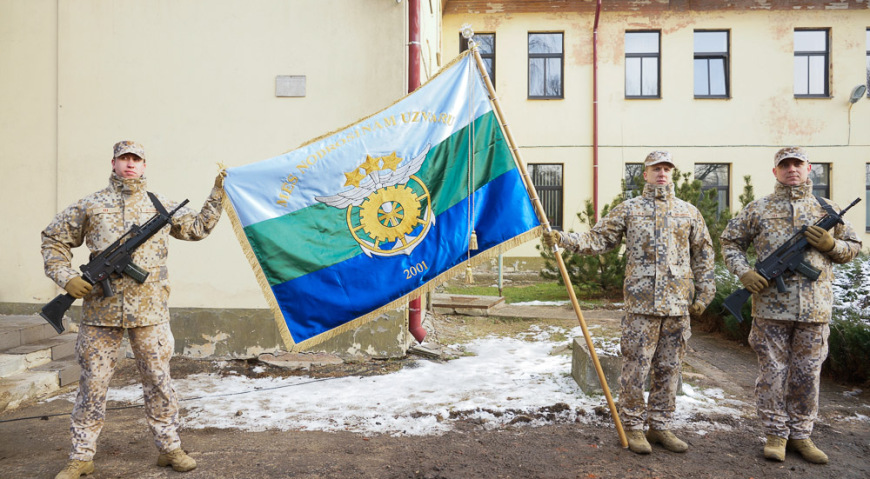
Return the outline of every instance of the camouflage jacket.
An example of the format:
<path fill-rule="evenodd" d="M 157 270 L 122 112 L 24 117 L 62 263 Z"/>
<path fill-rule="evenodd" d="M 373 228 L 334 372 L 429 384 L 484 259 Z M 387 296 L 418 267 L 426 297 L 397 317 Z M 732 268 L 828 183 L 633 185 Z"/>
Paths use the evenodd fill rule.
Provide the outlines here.
<path fill-rule="evenodd" d="M 624 234 L 626 242 L 625 252 L 627 256 L 624 287 L 625 311 L 629 313 L 663 316 L 687 315 L 689 305 L 696 301 L 708 306 L 715 294 L 714 270 L 714 253 L 710 236 L 702 215 L 696 207 L 675 197 L 673 184 L 661 186 L 646 184 L 642 196 L 625 201 L 617 206 L 587 233 L 563 233 L 563 245 L 569 250 L 582 254 L 602 254 L 619 246 Z"/>
<path fill-rule="evenodd" d="M 133 262 L 150 273 L 144 283 L 140 284 L 128 276 L 113 274 L 110 279 L 116 294 L 104 299 L 102 289 L 98 284 L 83 300 L 83 323 L 97 326 L 136 327 L 153 325 L 169 321 L 168 301 L 170 287 L 166 263 L 169 236 L 184 240 L 199 240 L 206 237 L 216 225 L 222 212 L 222 189 L 213 189 L 200 212 L 184 207 L 174 214 L 171 227 L 165 227 L 133 252 Z M 72 249 L 86 243 L 92 255 L 104 250 L 135 224 L 142 225 L 157 213 L 156 209 L 147 195 L 145 178 L 123 179 L 112 173 L 109 186 L 76 202 L 57 215 L 41 234 L 42 240 L 41 247 L 46 275 L 62 287 L 72 278 L 82 274 L 71 266 Z M 160 195 L 156 195 L 168 212 L 179 204 Z"/>
<path fill-rule="evenodd" d="M 722 252 L 727 268 L 739 278 L 751 269 L 745 253 L 750 244 L 754 245 L 758 258 L 765 258 L 799 231 L 802 226 L 813 224 L 824 216 L 825 212 L 812 193 L 812 182 L 798 186 L 788 186 L 777 182 L 773 194 L 752 202 L 730 221 L 721 236 Z M 851 261 L 861 251 L 862 243 L 847 221 L 830 231 L 835 240 L 835 249 L 824 254 L 811 247 L 805 255 L 805 260 L 822 273 L 816 281 L 811 281 L 802 275 L 790 274 L 784 280 L 788 291 L 780 294 L 772 283 L 765 291 L 753 295 L 752 315 L 759 318 L 805 322 L 826 322 L 830 321 L 833 298 L 832 288 L 833 272 L 832 263 L 845 263 Z M 837 205 L 825 200 L 838 211 Z"/>

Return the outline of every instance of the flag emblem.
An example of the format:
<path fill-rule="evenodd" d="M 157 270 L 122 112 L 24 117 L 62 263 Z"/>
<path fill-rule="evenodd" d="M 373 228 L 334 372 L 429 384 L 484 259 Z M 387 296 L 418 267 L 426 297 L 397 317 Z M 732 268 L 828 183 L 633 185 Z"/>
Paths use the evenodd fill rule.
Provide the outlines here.
<path fill-rule="evenodd" d="M 428 145 L 417 156 L 403 166 L 399 166 L 403 159 L 397 156 L 395 150 L 389 155 L 378 157 L 367 156 L 365 162 L 344 175 L 347 179 L 345 186 L 352 187 L 333 196 L 315 197 L 317 201 L 339 209 L 346 209 L 347 226 L 351 235 L 367 256 L 393 256 L 399 254 L 410 255 L 414 249 L 425 237 L 434 221 L 432 213 L 429 189 L 415 174 L 424 163 L 429 149 Z"/>

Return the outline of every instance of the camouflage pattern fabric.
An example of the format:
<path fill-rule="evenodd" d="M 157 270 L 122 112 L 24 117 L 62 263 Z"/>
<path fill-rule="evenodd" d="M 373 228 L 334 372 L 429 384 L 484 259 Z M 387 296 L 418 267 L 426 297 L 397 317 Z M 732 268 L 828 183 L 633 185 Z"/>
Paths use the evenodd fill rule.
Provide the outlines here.
<path fill-rule="evenodd" d="M 713 274 L 714 256 L 711 239 L 702 215 L 694 206 L 675 197 L 673 184 L 665 185 L 646 184 L 642 196 L 627 200 L 617 206 L 587 233 L 562 233 L 562 246 L 576 253 L 591 255 L 602 254 L 619 246 L 624 235 L 627 260 L 624 288 L 625 308 L 626 313 L 666 316 L 680 316 L 688 314 L 688 308 L 694 301 L 708 306 L 716 293 Z"/>
<path fill-rule="evenodd" d="M 727 268 L 739 278 L 751 269 L 745 253 L 750 244 L 754 245 L 759 258 L 766 258 L 805 226 L 812 225 L 826 214 L 812 193 L 812 183 L 796 186 L 787 186 L 777 182 L 773 194 L 752 202 L 730 221 L 721 236 L 722 252 Z M 796 274 L 784 277 L 787 292 L 779 293 L 773 284 L 763 291 L 752 296 L 752 317 L 803 322 L 826 322 L 830 320 L 833 301 L 832 281 L 833 277 L 833 263 L 848 263 L 861 251 L 862 243 L 847 220 L 830 231 L 836 243 L 832 251 L 825 253 L 810 248 L 803 258 L 812 266 L 822 272 L 817 281 L 812 281 L 802 275 Z M 824 200 L 837 210 L 841 208 L 828 200 Z"/>
<path fill-rule="evenodd" d="M 758 357 L 759 373 L 756 383 L 756 411 L 766 434 L 793 439 L 806 439 L 810 437 L 818 410 L 818 402 L 821 367 L 828 353 L 829 324 L 825 323 L 813 323 L 755 318 L 748 340 Z"/>
<path fill-rule="evenodd" d="M 786 292 L 780 294 L 773 283 L 764 291 L 753 295 L 752 315 L 754 319 L 748 340 L 758 356 L 759 370 L 756 386 L 757 413 L 767 434 L 792 439 L 805 439 L 810 436 L 817 412 L 820 371 L 828 352 L 828 339 L 833 297 L 832 288 L 833 264 L 850 262 L 860 251 L 862 244 L 847 220 L 830 231 L 835 240 L 834 249 L 824 254 L 812 248 L 803 256 L 810 265 L 822 272 L 815 283 L 801 275 L 790 275 L 785 278 Z M 727 268 L 739 277 L 751 270 L 745 252 L 750 244 L 754 245 L 759 258 L 765 258 L 804 226 L 813 224 L 825 214 L 812 192 L 812 184 L 809 180 L 805 185 L 789 186 L 777 182 L 772 194 L 748 204 L 728 225 L 721 235 L 722 252 Z M 825 199 L 838 212 L 839 207 Z"/>
<path fill-rule="evenodd" d="M 222 212 L 222 189 L 213 189 L 200 212 L 184 207 L 173 216 L 172 225 L 161 230 L 133 253 L 133 262 L 150 273 L 145 283 L 140 284 L 126 275 L 112 275 L 111 280 L 114 289 L 121 293 L 109 298 L 104 298 L 102 289 L 98 284 L 83 300 L 83 323 L 97 326 L 135 327 L 151 325 L 169 321 L 168 301 L 170 286 L 166 264 L 169 236 L 184 240 L 199 240 L 205 238 L 216 225 Z M 112 173 L 108 187 L 78 201 L 56 216 L 42 233 L 42 251 L 46 275 L 62 287 L 72 278 L 82 274 L 71 266 L 72 255 L 71 250 L 85 242 L 92 254 L 99 253 L 119 238 L 135 224 L 142 225 L 158 212 L 147 195 L 145 178 L 121 178 Z M 168 212 L 174 209 L 178 203 L 156 195 Z"/>
<path fill-rule="evenodd" d="M 621 349 L 623 358 L 623 363 L 620 379 L 620 390 L 618 403 L 620 417 L 626 430 L 642 430 L 645 424 L 649 424 L 650 428 L 660 430 L 670 430 L 675 408 L 675 399 L 678 388 L 687 341 L 691 335 L 689 316 L 659 316 L 635 314 L 626 314 L 622 321 Z M 647 404 L 645 404 L 643 393 L 647 375 L 650 377 L 650 390 Z"/>
<path fill-rule="evenodd" d="M 78 334 L 76 356 L 82 368 L 77 398 L 71 418 L 72 443 L 71 460 L 92 460 L 105 415 L 105 400 L 124 330 L 128 333 L 142 381 L 147 421 L 160 451 L 167 452 L 180 446 L 177 431 L 179 417 L 177 400 L 169 372 L 169 361 L 175 346 L 169 323 L 168 299 L 170 287 L 166 264 L 169 236 L 184 240 L 201 240 L 211 232 L 220 218 L 222 189 L 213 188 L 201 211 L 182 208 L 173 216 L 172 225 L 162 229 L 133 253 L 133 262 L 150 273 L 145 283 L 140 284 L 126 275 L 112 275 L 111 281 L 117 294 L 106 299 L 99 284 L 84 298 L 82 323 Z M 61 287 L 80 273 L 71 267 L 72 249 L 85 243 L 93 255 L 100 252 L 119 238 L 135 224 L 142 225 L 158 212 L 147 195 L 145 178 L 121 178 L 112 173 L 108 187 L 78 201 L 56 216 L 42 233 L 42 250 L 46 274 Z M 168 212 L 180 204 L 156 195 Z"/>
<path fill-rule="evenodd" d="M 82 370 L 80 384 L 71 418 L 72 447 L 69 460 L 91 461 L 95 455 L 97 440 L 104 423 L 108 387 L 116 364 L 123 335 L 127 331 L 142 381 L 146 419 L 154 437 L 155 445 L 161 453 L 168 452 L 181 446 L 177 431 L 179 424 L 178 401 L 170 377 L 170 361 L 174 348 L 174 340 L 168 322 L 156 325 L 125 329 L 126 328 L 82 325 L 77 338 L 76 355 Z"/>

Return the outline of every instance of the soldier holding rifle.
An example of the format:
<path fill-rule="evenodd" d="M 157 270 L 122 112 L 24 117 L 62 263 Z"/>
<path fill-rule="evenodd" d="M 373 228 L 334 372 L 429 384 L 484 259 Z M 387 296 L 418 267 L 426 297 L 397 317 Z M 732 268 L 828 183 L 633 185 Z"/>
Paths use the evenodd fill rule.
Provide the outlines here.
<path fill-rule="evenodd" d="M 561 233 L 555 230 L 545 233 L 543 240 L 548 247 L 557 244 L 579 254 L 602 254 L 620 246 L 624 235 L 627 259 L 624 285 L 625 313 L 622 323 L 621 349 L 624 361 L 620 377 L 621 391 L 619 397 L 620 418 L 625 426 L 629 449 L 638 454 L 649 454 L 652 450 L 649 442 L 658 443 L 671 452 L 685 452 L 689 446 L 670 431 L 683 359 L 690 334 L 690 314 L 701 314 L 714 297 L 714 252 L 708 229 L 700 212 L 692 205 L 675 197 L 672 178 L 674 166 L 669 151 L 654 151 L 645 158 L 643 176 L 646 182 L 642 196 L 623 201 L 586 233 Z M 648 406 L 644 400 L 643 391 L 647 376 L 651 376 Z M 644 435 L 644 427 L 648 422 L 650 430 Z"/>
<path fill-rule="evenodd" d="M 174 210 L 178 203 L 168 201 L 163 196 L 147 194 L 144 174 L 146 166 L 144 148 L 136 142 L 122 141 L 114 145 L 109 186 L 76 202 L 57 215 L 42 233 L 42 251 L 46 274 L 74 298 L 84 298 L 83 312 L 76 345 L 76 357 L 82 368 L 78 393 L 71 417 L 72 446 L 68 464 L 55 478 L 60 479 L 76 478 L 93 472 L 97 439 L 103 426 L 108 388 L 124 333 L 128 334 L 142 381 L 147 422 L 159 451 L 158 466 L 172 466 L 175 471 L 189 471 L 196 467 L 195 461 L 182 450 L 178 434 L 179 414 L 176 394 L 171 381 L 169 363 L 175 346 L 169 323 L 168 297 L 170 290 L 166 265 L 168 237 L 194 241 L 206 237 L 216 225 L 222 212 L 221 202 L 223 173 L 216 178 L 214 187 L 200 212 L 182 206 L 172 218 L 170 227 L 164 227 L 133 252 L 133 260 L 146 276 L 142 284 L 126 274 L 112 274 L 109 281 L 115 292 L 106 295 L 101 282 L 97 288 L 71 267 L 72 249 L 86 243 L 93 257 L 136 226 L 146 223 L 159 210 Z"/>
<path fill-rule="evenodd" d="M 815 197 L 812 193 L 811 168 L 805 149 L 798 147 L 788 147 L 778 151 L 775 156 L 773 173 L 777 181 L 772 194 L 748 204 L 728 225 L 721 235 L 722 252 L 727 267 L 752 295 L 752 326 L 748 341 L 758 356 L 759 370 L 756 385 L 756 403 L 758 415 L 766 434 L 765 458 L 781 462 L 785 460 L 786 449 L 798 451 L 808 462 L 823 464 L 828 462 L 828 456 L 815 446 L 810 438 L 817 413 L 821 366 L 828 353 L 829 324 L 833 300 L 832 285 L 832 263 L 848 263 L 859 253 L 862 243 L 848 222 L 839 223 L 829 231 L 815 224 L 827 215 L 825 207 L 839 211 L 829 200 Z M 782 275 L 786 291 L 782 292 L 750 266 L 745 253 L 750 244 L 754 245 L 759 259 L 765 259 L 804 228 L 803 234 L 811 247 L 804 254 L 804 262 L 820 273 L 816 280 L 801 274 Z"/>

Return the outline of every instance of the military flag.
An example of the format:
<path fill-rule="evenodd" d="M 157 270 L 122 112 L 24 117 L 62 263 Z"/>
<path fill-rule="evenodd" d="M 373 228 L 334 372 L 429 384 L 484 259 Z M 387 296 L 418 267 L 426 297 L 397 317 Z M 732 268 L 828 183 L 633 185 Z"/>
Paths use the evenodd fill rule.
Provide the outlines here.
<path fill-rule="evenodd" d="M 273 311 L 287 349 L 302 349 L 358 326 L 390 309 L 394 309 L 471 265 L 492 257 L 540 234 L 540 225 L 522 177 L 510 151 L 473 56 L 465 53 L 417 90 L 383 110 L 349 126 L 309 142 L 295 150 L 260 162 L 228 169 L 224 185 L 228 215 Z"/>

